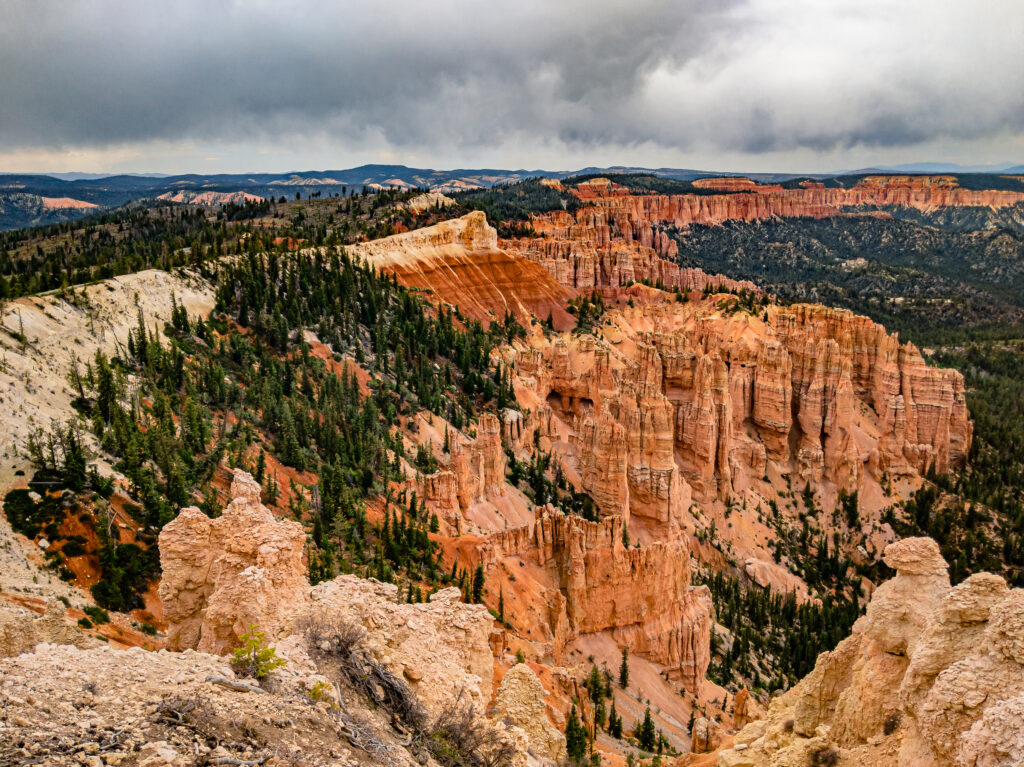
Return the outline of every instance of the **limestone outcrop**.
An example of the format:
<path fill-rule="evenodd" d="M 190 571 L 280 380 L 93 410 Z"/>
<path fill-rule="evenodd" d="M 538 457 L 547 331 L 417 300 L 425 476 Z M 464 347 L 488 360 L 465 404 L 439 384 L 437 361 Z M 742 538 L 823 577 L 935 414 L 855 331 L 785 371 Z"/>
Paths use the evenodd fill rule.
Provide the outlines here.
<path fill-rule="evenodd" d="M 1024 691 L 1024 589 L 1009 589 L 1001 577 L 985 573 L 976 574 L 952 588 L 936 543 L 926 538 L 905 539 L 887 547 L 883 558 L 898 574 L 875 591 L 865 615 L 855 624 L 852 634 L 833 650 L 820 656 L 814 670 L 791 690 L 771 703 L 767 718 L 749 724 L 735 737 L 735 748 L 721 753 L 719 766 L 788 764 L 811 749 L 834 749 L 840 765 L 868 763 L 920 767 L 1015 765 L 1024 753 L 1024 724 L 1021 701 Z"/>
<path fill-rule="evenodd" d="M 528 260 L 516 258 L 498 247 L 497 231 L 488 224 L 484 213 L 477 211 L 435 225 L 360 244 L 350 248 L 353 255 L 386 272 L 392 272 L 403 285 L 431 292 L 432 300 L 458 306 L 463 314 L 485 322 L 502 318 L 510 311 L 524 317 L 535 315 L 546 319 L 550 314 L 558 327 L 572 327 L 572 319 L 563 309 L 571 294 L 539 265 Z"/>
<path fill-rule="evenodd" d="M 754 283 L 706 273 L 702 269 L 681 267 L 674 261 L 678 248 L 665 232 L 656 230 L 650 221 L 636 221 L 595 208 L 584 208 L 574 215 L 561 211 L 535 217 L 533 224 L 540 237 L 524 237 L 501 241 L 502 247 L 510 253 L 541 265 L 560 285 L 583 291 L 589 291 L 595 288 L 613 288 L 644 281 L 686 291 L 703 291 L 708 285 L 758 291 Z"/>
<path fill-rule="evenodd" d="M 484 606 L 461 603 L 461 591 L 455 588 L 444 589 L 432 595 L 427 603 L 398 603 L 398 586 L 348 575 L 342 575 L 308 589 L 309 599 L 293 607 L 279 629 L 283 635 L 299 635 L 311 622 L 332 625 L 347 623 L 363 628 L 365 640 L 375 657 L 407 682 L 430 713 L 437 714 L 444 705 L 456 699 L 462 693 L 468 696 L 482 713 L 493 687 L 493 658 L 489 642 L 494 621 Z"/>
<path fill-rule="evenodd" d="M 260 486 L 246 473 L 236 469 L 231 487 L 232 500 L 218 518 L 212 520 L 196 507 L 186 508 L 160 532 L 159 545 L 163 576 L 158 590 L 168 624 L 168 644 L 175 649 L 191 648 L 220 655 L 236 645 L 238 639 L 253 624 L 272 634 L 286 614 L 307 597 L 309 586 L 303 561 L 306 533 L 298 522 L 277 519 L 260 501 Z"/>
<path fill-rule="evenodd" d="M 507 250 L 541 264 L 559 283 L 582 291 L 598 287 L 615 287 L 644 280 L 701 292 L 709 284 L 757 290 L 752 284 L 677 266 L 677 245 L 664 228 L 684 228 L 692 224 L 714 225 L 730 220 L 761 220 L 774 217 L 800 217 L 825 218 L 844 214 L 847 208 L 908 207 L 928 212 L 943 207 L 974 206 L 997 208 L 1024 202 L 1024 193 L 1008 191 L 972 190 L 960 187 L 953 176 L 870 176 L 851 187 L 826 187 L 823 183 L 807 182 L 793 189 L 774 184 L 760 184 L 743 177 L 701 179 L 693 183 L 702 194 L 636 194 L 606 178 L 590 179 L 567 189 L 585 204 L 572 213 L 561 210 L 535 215 L 531 223 L 540 237 L 519 238 L 502 243 Z"/>
<path fill-rule="evenodd" d="M 973 434 L 962 377 L 957 371 L 929 367 L 913 344 L 904 344 L 868 318 L 816 305 L 770 306 L 759 315 L 723 312 L 717 301 L 667 302 L 612 314 L 615 343 L 589 336 L 558 340 L 505 356 L 527 404 L 541 403 L 568 429 L 574 453 L 564 456 L 604 514 L 630 514 L 671 526 L 694 497 L 706 500 L 739 494 L 766 475 L 770 463 L 805 480 L 852 492 L 869 479 L 946 471 L 965 462 Z"/>
<path fill-rule="evenodd" d="M 282 648 L 302 649 L 309 626 L 351 624 L 365 630 L 365 640 L 376 657 L 409 683 L 429 711 L 436 714 L 440 706 L 464 692 L 482 709 L 493 688 L 493 659 L 489 642 L 494 621 L 484 606 L 462 604 L 459 589 L 449 588 L 434 594 L 426 604 L 398 604 L 397 586 L 344 575 L 311 588 L 303 565 L 304 531 L 298 522 L 276 519 L 259 501 L 260 486 L 245 472 L 236 470 L 231 489 L 233 499 L 219 518 L 211 520 L 196 509 L 184 509 L 175 520 L 165 526 L 158 540 L 164 574 L 159 591 L 168 625 L 168 642 L 173 649 L 192 649 L 222 655 L 234 648 L 251 623 L 257 626 Z"/>
<path fill-rule="evenodd" d="M 875 206 L 909 207 L 925 211 L 943 207 L 1003 207 L 1024 201 L 1024 193 L 999 190 L 973 190 L 961 187 L 954 176 L 867 176 L 851 187 L 829 187 L 817 182 L 805 182 L 797 188 L 787 188 L 774 184 L 760 184 L 744 178 L 700 179 L 694 186 L 722 194 L 631 194 L 629 190 L 606 179 L 593 179 L 570 190 L 586 204 L 577 211 L 573 224 L 578 225 L 602 215 L 610 229 L 631 233 L 650 242 L 656 235 L 643 233 L 643 227 L 658 223 L 681 227 L 693 224 L 715 224 L 730 220 L 754 220 L 775 217 L 808 217 L 819 218 L 841 215 L 844 208 Z"/>
<path fill-rule="evenodd" d="M 722 737 L 721 726 L 713 719 L 698 717 L 694 721 L 691 733 L 690 751 L 694 754 L 703 754 L 712 752 L 721 745 Z"/>
<path fill-rule="evenodd" d="M 492 413 L 482 413 L 476 427 L 477 435 L 471 442 L 465 445 L 459 440 L 453 440 L 451 465 L 456 479 L 456 494 L 462 508 L 466 508 L 474 502 L 488 495 L 499 496 L 505 493 L 504 487 L 506 459 L 501 442 L 502 426 L 497 416 Z"/>
<path fill-rule="evenodd" d="M 31 652 L 38 644 L 72 645 L 83 648 L 97 645 L 98 641 L 82 633 L 75 624 L 66 617 L 64 605 L 55 598 L 47 601 L 44 613 L 40 615 L 32 611 L 12 605 L 0 604 L 0 658 Z"/>
<path fill-rule="evenodd" d="M 546 714 L 545 698 L 547 694 L 536 674 L 523 662 L 512 667 L 503 677 L 496 696 L 493 713 L 495 717 L 523 730 L 530 744 L 530 750 L 541 758 L 553 763 L 561 763 L 566 753 L 565 736 L 551 725 Z"/>

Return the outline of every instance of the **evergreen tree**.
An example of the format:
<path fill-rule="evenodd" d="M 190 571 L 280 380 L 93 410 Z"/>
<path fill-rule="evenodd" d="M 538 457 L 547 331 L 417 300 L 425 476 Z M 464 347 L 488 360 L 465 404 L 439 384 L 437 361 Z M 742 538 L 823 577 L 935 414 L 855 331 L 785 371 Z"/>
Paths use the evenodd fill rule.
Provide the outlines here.
<path fill-rule="evenodd" d="M 565 728 L 566 746 L 568 756 L 571 761 L 577 765 L 581 765 L 586 755 L 588 740 L 587 732 L 578 718 L 576 707 L 574 704 Z"/>
<path fill-rule="evenodd" d="M 619 686 L 623 689 L 627 689 L 629 682 L 629 671 L 627 649 L 623 647 L 621 655 L 621 661 L 619 671 Z"/>
<path fill-rule="evenodd" d="M 607 732 L 614 738 L 621 739 L 623 731 L 622 729 L 623 725 L 621 716 L 617 714 L 615 702 L 613 697 L 611 708 L 609 715 Z"/>
<path fill-rule="evenodd" d="M 475 603 L 482 603 L 483 592 L 484 588 L 484 572 L 482 563 L 479 563 L 475 569 L 472 584 L 472 601 Z"/>
<path fill-rule="evenodd" d="M 643 721 L 636 729 L 634 733 L 638 744 L 641 749 L 650 753 L 655 751 L 657 743 L 657 732 L 651 716 L 650 708 L 647 707 Z"/>

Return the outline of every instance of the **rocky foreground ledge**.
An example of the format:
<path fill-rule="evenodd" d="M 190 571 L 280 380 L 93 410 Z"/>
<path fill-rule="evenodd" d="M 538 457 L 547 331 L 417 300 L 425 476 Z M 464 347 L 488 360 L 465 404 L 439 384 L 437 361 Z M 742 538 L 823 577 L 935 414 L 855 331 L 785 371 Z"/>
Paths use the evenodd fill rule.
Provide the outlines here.
<path fill-rule="evenodd" d="M 258 486 L 248 474 L 238 471 L 231 488 L 233 500 L 218 519 L 211 520 L 196 509 L 186 509 L 161 532 L 160 545 L 164 577 L 160 587 L 173 650 L 149 651 L 43 643 L 16 657 L 0 659 L 0 765 L 137 765 L 141 767 L 331 765 L 433 765 L 435 750 L 464 751 L 479 737 L 481 750 L 504 749 L 515 767 L 554 765 L 565 755 L 565 737 L 546 720 L 543 686 L 533 670 L 521 663 L 496 684 L 490 641 L 494 621 L 484 606 L 461 603 L 458 589 L 443 589 L 424 604 L 398 604 L 396 586 L 344 575 L 313 587 L 305 580 L 302 527 L 294 521 L 276 519 L 259 501 Z M 284 664 L 259 681 L 239 675 L 226 656 L 252 624 L 261 627 Z M 59 631 L 36 632 L 50 642 L 72 641 Z"/>
<path fill-rule="evenodd" d="M 832 651 L 821 654 L 812 673 L 770 705 L 767 718 L 750 723 L 735 736 L 734 747 L 719 754 L 718 767 L 741 767 L 827 765 L 872 765 L 876 767 L 1007 767 L 1024 764 L 1024 589 L 1010 589 L 1000 576 L 979 572 L 952 588 L 936 542 L 927 538 L 910 538 L 887 546 L 883 560 L 898 573 L 876 590 L 864 616 L 854 626 L 852 634 Z"/>
<path fill-rule="evenodd" d="M 233 501 L 216 521 L 185 511 L 160 535 L 165 577 L 161 592 L 179 651 L 75 647 L 61 626 L 42 631 L 57 615 L 36 619 L 37 646 L 4 645 L 22 655 L 0 659 L 0 765 L 183 767 L 187 765 L 438 765 L 430 745 L 440 728 L 491 733 L 483 748 L 506 748 L 515 767 L 553 765 L 565 758 L 565 739 L 548 721 L 541 682 L 526 664 L 515 665 L 497 685 L 489 640 L 493 621 L 483 606 L 461 604 L 455 590 L 440 591 L 425 604 L 398 604 L 395 586 L 345 575 L 312 588 L 302 574 L 301 546 L 290 521 L 275 519 L 260 503 L 251 478 L 239 471 L 232 486 Z M 766 718 L 747 724 L 717 757 L 718 767 L 804 767 L 808 765 L 899 767 L 1010 767 L 1024 761 L 1024 589 L 1012 589 L 998 576 L 981 572 L 952 588 L 936 542 L 914 537 L 887 546 L 883 559 L 898 574 L 875 591 L 866 613 L 834 651 L 822 654 L 812 674 L 772 702 Z M 259 681 L 241 676 L 224 655 L 251 622 L 264 627 L 284 664 Z"/>

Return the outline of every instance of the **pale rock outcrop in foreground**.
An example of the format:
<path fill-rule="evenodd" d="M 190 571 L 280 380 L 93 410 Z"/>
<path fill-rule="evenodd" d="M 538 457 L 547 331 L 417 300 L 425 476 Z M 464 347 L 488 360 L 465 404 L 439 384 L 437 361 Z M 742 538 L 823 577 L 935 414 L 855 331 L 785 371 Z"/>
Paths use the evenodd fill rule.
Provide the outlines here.
<path fill-rule="evenodd" d="M 308 671 L 308 658 L 290 657 L 288 667 L 275 675 L 274 694 L 233 690 L 210 680 L 236 680 L 227 658 L 193 652 L 151 652 L 136 648 L 122 650 L 106 645 L 86 650 L 68 645 L 40 644 L 34 652 L 0 660 L 0 764 L 100 767 L 119 764 L 149 767 L 190 767 L 197 764 L 231 764 L 260 763 L 272 767 L 300 764 L 315 767 L 344 767 L 363 763 L 363 753 L 349 746 L 344 735 L 343 719 L 326 703 L 311 705 L 308 689 L 325 678 Z M 396 757 L 403 755 L 397 735 L 379 713 L 360 709 L 354 695 L 341 702 L 348 710 L 358 712 L 369 731 L 381 739 Z M 413 765 L 411 757 L 391 759 L 391 765 Z"/>
<path fill-rule="evenodd" d="M 222 654 L 238 644 L 238 638 L 253 624 L 273 633 L 287 613 L 307 598 L 309 587 L 303 562 L 305 532 L 298 522 L 277 519 L 260 502 L 260 486 L 246 472 L 236 471 L 231 487 L 232 500 L 218 519 L 211 519 L 196 507 L 186 508 L 160 532 L 159 545 L 163 576 L 158 590 L 169 626 L 168 637 L 170 647 Z"/>
<path fill-rule="evenodd" d="M 458 588 L 436 592 L 427 604 L 397 604 L 397 586 L 344 575 L 311 588 L 303 562 L 304 530 L 296 521 L 276 519 L 259 501 L 259 485 L 244 471 L 236 470 L 231 489 L 233 499 L 220 518 L 211 520 L 196 508 L 185 509 L 162 530 L 159 540 L 163 577 L 159 591 L 167 620 L 169 640 L 174 648 L 224 654 L 239 644 L 238 639 L 252 624 L 286 643 L 303 633 L 310 622 L 349 623 L 365 628 L 365 639 L 376 658 L 404 678 L 432 713 L 463 692 L 482 707 L 493 687 L 493 658 L 489 643 L 493 621 L 485 606 L 461 604 Z"/>
<path fill-rule="evenodd" d="M 0 658 L 31 652 L 39 643 L 70 644 L 85 648 L 97 645 L 98 641 L 85 634 L 69 620 L 65 617 L 65 609 L 62 603 L 56 599 L 47 600 L 45 614 L 39 615 L 27 609 L 12 605 L 0 604 Z"/>
<path fill-rule="evenodd" d="M 497 693 L 494 709 L 494 713 L 497 718 L 522 729 L 525 733 L 533 750 L 538 756 L 557 762 L 563 759 L 566 753 L 566 737 L 551 725 L 546 715 L 544 698 L 547 694 L 536 674 L 523 662 L 512 667 L 504 676 Z"/>
<path fill-rule="evenodd" d="M 300 634 L 310 621 L 349 622 L 365 629 L 365 641 L 375 657 L 407 682 L 430 713 L 436 714 L 448 703 L 465 694 L 482 711 L 493 690 L 493 657 L 489 642 L 494 622 L 485 606 L 462 603 L 458 588 L 448 588 L 435 593 L 426 604 L 398 603 L 398 586 L 342 574 L 309 590 L 310 599 L 294 608 L 281 629 L 281 634 Z"/>
<path fill-rule="evenodd" d="M 880 767 L 1000 767 L 1021 764 L 1024 759 L 1024 589 L 1009 589 L 1001 577 L 979 572 L 952 588 L 936 543 L 928 538 L 911 538 L 889 545 L 883 558 L 898 574 L 877 589 L 865 615 L 855 624 L 852 634 L 831 652 L 821 654 L 813 671 L 791 690 L 771 703 L 767 718 L 751 723 L 735 736 L 735 746 L 719 755 L 718 767 L 807 764 L 816 752 L 833 748 L 841 766 L 870 763 Z"/>

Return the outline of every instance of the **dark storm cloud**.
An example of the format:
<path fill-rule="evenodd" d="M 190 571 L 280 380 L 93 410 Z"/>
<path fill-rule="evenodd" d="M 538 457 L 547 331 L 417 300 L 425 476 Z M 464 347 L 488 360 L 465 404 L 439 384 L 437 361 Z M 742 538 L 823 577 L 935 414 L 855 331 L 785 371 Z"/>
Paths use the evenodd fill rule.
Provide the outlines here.
<path fill-rule="evenodd" d="M 949 4 L 909 2 L 895 13 L 888 3 L 804 3 L 781 0 L 582 2 L 300 2 L 48 3 L 0 0 L 0 151 L 27 147 L 96 147 L 147 141 L 301 141 L 310 134 L 325 134 L 339 143 L 376 139 L 396 148 L 501 146 L 545 141 L 572 147 L 626 146 L 708 147 L 754 153 L 803 148 L 822 151 L 851 146 L 902 146 L 944 137 L 973 139 L 1018 130 L 1024 115 L 1024 62 L 1020 5 L 993 2 L 947 12 Z"/>

